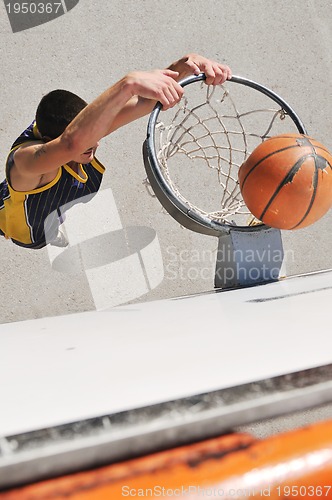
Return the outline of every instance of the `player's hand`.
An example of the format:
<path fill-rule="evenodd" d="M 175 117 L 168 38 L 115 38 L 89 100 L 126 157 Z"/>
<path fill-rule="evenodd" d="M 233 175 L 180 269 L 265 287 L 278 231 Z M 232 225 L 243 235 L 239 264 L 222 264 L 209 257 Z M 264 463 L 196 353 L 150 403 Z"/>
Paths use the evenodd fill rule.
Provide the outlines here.
<path fill-rule="evenodd" d="M 212 85 L 218 85 L 223 83 L 227 80 L 231 79 L 232 75 L 232 71 L 227 65 L 223 64 L 217 62 L 204 57 L 197 54 L 189 54 L 180 60 L 179 62 L 172 65 L 172 69 L 177 70 L 177 64 L 180 64 L 186 68 L 185 71 L 188 74 L 194 74 L 205 73 L 206 77 L 205 84 Z M 183 72 L 182 68 L 178 70 Z"/>
<path fill-rule="evenodd" d="M 135 72 L 131 73 L 127 76 L 133 88 L 133 94 L 147 99 L 151 99 L 156 101 L 160 101 L 163 106 L 163 110 L 169 109 L 179 102 L 184 92 L 182 87 L 178 84 L 176 80 L 179 75 L 178 72 L 167 69 L 157 70 L 149 72 Z"/>

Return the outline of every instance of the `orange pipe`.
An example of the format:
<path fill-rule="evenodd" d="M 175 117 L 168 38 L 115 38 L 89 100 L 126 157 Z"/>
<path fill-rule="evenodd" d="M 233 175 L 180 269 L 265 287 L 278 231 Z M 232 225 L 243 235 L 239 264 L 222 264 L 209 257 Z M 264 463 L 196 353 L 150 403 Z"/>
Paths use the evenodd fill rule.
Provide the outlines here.
<path fill-rule="evenodd" d="M 273 500 L 291 498 L 305 499 L 332 498 L 332 420 L 279 435 L 260 441 L 247 434 L 232 434 L 205 441 L 90 471 L 50 480 L 6 492 L 0 493 L 0 500 L 120 500 L 138 498 L 186 498 L 193 500 L 216 498 L 228 499 L 263 498 L 267 497 Z"/>

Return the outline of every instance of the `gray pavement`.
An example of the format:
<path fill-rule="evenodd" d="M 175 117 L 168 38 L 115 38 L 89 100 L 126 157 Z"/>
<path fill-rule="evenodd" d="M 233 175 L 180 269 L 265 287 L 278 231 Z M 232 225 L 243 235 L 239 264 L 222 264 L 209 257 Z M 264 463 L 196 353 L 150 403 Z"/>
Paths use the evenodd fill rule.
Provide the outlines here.
<path fill-rule="evenodd" d="M 202 0 L 186 2 L 119 1 L 105 2 L 81 0 L 78 5 L 65 15 L 38 27 L 12 34 L 4 6 L 0 4 L 0 59 L 2 64 L 0 158 L 3 166 L 11 142 L 31 120 L 40 97 L 54 88 L 67 88 L 90 100 L 130 70 L 162 67 L 189 51 L 195 51 L 228 63 L 235 73 L 258 81 L 270 87 L 286 99 L 300 115 L 310 134 L 332 149 L 330 130 L 331 120 L 331 8 L 326 0 L 284 2 L 253 0 L 249 2 L 229 0 L 217 2 Z M 144 139 L 147 119 L 141 119 L 104 140 L 100 148 L 99 157 L 107 167 L 103 188 L 111 188 L 123 226 L 151 227 L 156 231 L 163 254 L 164 278 L 161 284 L 136 300 L 150 300 L 199 292 L 213 288 L 213 259 L 206 260 L 205 249 L 213 252 L 216 248 L 215 238 L 198 235 L 182 228 L 162 211 L 158 201 L 148 195 L 143 184 L 145 173 L 141 156 L 141 144 Z M 52 270 L 46 250 L 32 251 L 18 248 L 1 238 L 0 251 L 2 265 L 1 308 L 0 313 L 2 322 L 75 312 L 95 308 L 84 273 L 71 276 Z M 284 232 L 284 245 L 290 256 L 287 266 L 288 275 L 332 267 L 330 248 L 331 213 L 312 227 L 295 232 Z M 212 272 L 193 272 L 192 268 L 208 269 Z"/>
<path fill-rule="evenodd" d="M 1 114 L 0 119 L 0 160 L 3 166 L 12 141 L 32 121 L 40 96 L 55 88 L 64 88 L 74 91 L 87 100 L 91 100 L 130 70 L 163 67 L 189 51 L 195 51 L 229 64 L 234 73 L 260 82 L 273 89 L 288 101 L 301 117 L 311 135 L 332 149 L 331 127 L 332 17 L 330 2 L 326 0 L 296 0 L 292 2 L 269 0 L 195 0 L 189 1 L 115 0 L 102 2 L 98 0 L 80 0 L 79 4 L 68 13 L 44 25 L 13 34 L 2 2 L 0 7 Z M 145 134 L 147 119 L 142 119 L 104 139 L 98 157 L 108 167 L 102 188 L 112 190 L 123 227 L 136 226 L 153 229 L 158 237 L 163 256 L 164 279 L 148 293 L 137 296 L 136 300 L 152 300 L 200 292 L 213 288 L 214 259 L 206 258 L 206 249 L 212 256 L 218 246 L 215 238 L 199 235 L 182 228 L 163 210 L 157 200 L 149 196 L 143 184 L 145 174 L 141 153 L 141 147 Z M 85 273 L 65 274 L 52 269 L 47 250 L 33 251 L 19 248 L 0 238 L 0 256 L 2 267 L 0 298 L 0 322 L 8 322 L 94 309 L 94 303 Z M 285 249 L 290 251 L 286 269 L 289 275 L 332 268 L 330 228 L 332 217 L 332 211 L 320 221 L 307 229 L 283 233 Z M 192 272 L 193 268 L 210 272 Z"/>

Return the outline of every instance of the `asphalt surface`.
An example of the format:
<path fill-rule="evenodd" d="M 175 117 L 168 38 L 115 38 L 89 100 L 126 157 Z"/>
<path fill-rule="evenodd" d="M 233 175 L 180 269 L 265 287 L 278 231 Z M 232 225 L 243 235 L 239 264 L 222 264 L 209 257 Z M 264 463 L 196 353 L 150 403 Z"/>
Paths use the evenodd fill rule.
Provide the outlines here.
<path fill-rule="evenodd" d="M 12 33 L 4 5 L 0 3 L 0 53 L 1 69 L 0 159 L 3 166 L 11 144 L 21 131 L 32 121 L 36 107 L 42 95 L 55 88 L 64 88 L 77 93 L 89 101 L 131 70 L 163 67 L 188 52 L 197 52 L 228 64 L 236 74 L 258 81 L 274 90 L 290 103 L 302 119 L 311 135 L 332 149 L 331 129 L 332 19 L 330 4 L 327 0 L 296 0 L 292 2 L 268 0 L 225 0 L 218 2 L 206 0 L 155 2 L 151 0 L 102 2 L 95 0 L 80 0 L 79 4 L 66 14 L 48 23 L 20 32 Z M 181 227 L 161 209 L 159 202 L 148 194 L 143 182 L 146 176 L 142 160 L 141 147 L 146 134 L 147 119 L 144 118 L 120 130 L 102 141 L 98 156 L 108 169 L 102 187 L 114 196 L 118 228 L 141 228 L 142 236 L 153 229 L 159 242 L 163 265 L 163 277 L 149 284 L 150 292 L 136 285 L 135 278 L 122 266 L 118 278 L 125 288 L 133 286 L 136 291 L 130 299 L 144 301 L 202 292 L 213 288 L 214 257 L 217 245 L 216 238 L 195 234 Z M 22 249 L 0 238 L 2 273 L 0 293 L 0 314 L 2 323 L 65 314 L 94 309 L 96 305 L 86 274 L 83 270 L 72 274 L 53 269 L 47 249 L 36 251 Z M 284 247 L 287 253 L 287 275 L 332 268 L 330 227 L 332 216 L 331 212 L 315 225 L 298 231 L 283 232 Z M 123 303 L 129 298 L 124 294 Z"/>

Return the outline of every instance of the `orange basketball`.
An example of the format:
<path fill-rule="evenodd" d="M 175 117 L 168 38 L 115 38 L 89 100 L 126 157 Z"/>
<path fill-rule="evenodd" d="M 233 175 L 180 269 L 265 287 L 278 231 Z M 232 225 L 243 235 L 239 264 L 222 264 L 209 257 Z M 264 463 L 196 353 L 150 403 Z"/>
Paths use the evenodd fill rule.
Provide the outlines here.
<path fill-rule="evenodd" d="M 239 169 L 239 180 L 242 196 L 248 208 L 255 217 L 269 226 L 281 229 L 297 229 L 310 225 L 322 217 L 332 207 L 332 156 L 324 145 L 305 135 L 297 134 L 285 134 L 269 138 L 256 148 Z"/>

